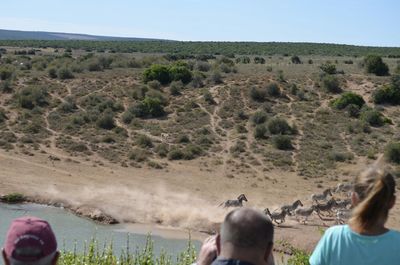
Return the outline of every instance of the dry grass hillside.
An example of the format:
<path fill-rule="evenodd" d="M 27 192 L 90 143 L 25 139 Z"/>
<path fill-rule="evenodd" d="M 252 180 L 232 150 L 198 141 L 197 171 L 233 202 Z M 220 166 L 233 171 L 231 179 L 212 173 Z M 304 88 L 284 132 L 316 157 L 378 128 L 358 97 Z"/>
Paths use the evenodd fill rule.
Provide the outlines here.
<path fill-rule="evenodd" d="M 45 49 L 22 53 L 20 48 L 5 47 L 0 63 L 0 165 L 0 193 L 20 192 L 48 201 L 69 203 L 75 207 L 92 207 L 100 209 L 122 221 L 150 223 L 201 230 L 210 230 L 209 223 L 219 223 L 225 211 L 216 207 L 222 200 L 235 198 L 241 193 L 245 193 L 249 200 L 248 205 L 261 208 L 278 206 L 300 198 L 310 205 L 309 195 L 349 180 L 382 155 L 389 144 L 400 141 L 400 109 L 394 105 L 374 105 L 373 94 L 376 89 L 391 82 L 391 77 L 366 74 L 362 65 L 364 58 L 303 56 L 299 65 L 286 56 L 264 56 L 265 63 L 250 56 L 248 64 L 245 57 L 227 58 L 222 56 L 177 60 L 162 54 L 135 54 L 89 53 L 81 50 Z M 342 98 L 348 92 L 354 92 L 362 97 L 366 104 L 348 104 L 343 108 L 336 107 L 334 101 Z M 143 74 L 157 64 L 168 66 L 173 80 L 164 80 L 162 75 Z M 396 72 L 397 59 L 384 58 L 392 73 Z M 334 66 L 337 73 L 327 73 L 320 69 L 323 65 Z M 317 220 L 315 226 L 307 227 L 318 237 L 317 227 L 325 223 Z M 292 235 L 296 231 L 288 229 L 285 233 Z M 293 227 L 303 227 L 292 220 Z M 398 172 L 395 162 L 392 167 Z"/>

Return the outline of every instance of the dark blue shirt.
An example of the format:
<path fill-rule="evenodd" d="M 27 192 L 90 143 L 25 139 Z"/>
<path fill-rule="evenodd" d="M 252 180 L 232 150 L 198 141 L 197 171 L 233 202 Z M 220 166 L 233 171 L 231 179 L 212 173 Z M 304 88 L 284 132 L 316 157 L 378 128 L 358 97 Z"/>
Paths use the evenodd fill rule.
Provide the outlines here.
<path fill-rule="evenodd" d="M 213 261 L 211 265 L 253 265 L 253 264 L 248 262 L 239 260 L 231 259 L 218 259 L 217 257 L 217 259 Z"/>

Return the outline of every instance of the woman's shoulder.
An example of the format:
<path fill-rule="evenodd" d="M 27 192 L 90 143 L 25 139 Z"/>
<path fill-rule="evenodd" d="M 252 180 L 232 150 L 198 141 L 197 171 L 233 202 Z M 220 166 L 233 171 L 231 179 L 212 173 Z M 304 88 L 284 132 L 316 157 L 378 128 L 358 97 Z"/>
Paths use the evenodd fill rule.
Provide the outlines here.
<path fill-rule="evenodd" d="M 329 236 L 334 235 L 345 233 L 346 233 L 348 229 L 348 225 L 336 225 L 327 229 L 324 234 L 325 235 Z"/>
<path fill-rule="evenodd" d="M 400 240 L 400 231 L 394 230 L 395 229 L 390 229 L 389 232 L 392 238 L 393 237 L 397 239 Z"/>

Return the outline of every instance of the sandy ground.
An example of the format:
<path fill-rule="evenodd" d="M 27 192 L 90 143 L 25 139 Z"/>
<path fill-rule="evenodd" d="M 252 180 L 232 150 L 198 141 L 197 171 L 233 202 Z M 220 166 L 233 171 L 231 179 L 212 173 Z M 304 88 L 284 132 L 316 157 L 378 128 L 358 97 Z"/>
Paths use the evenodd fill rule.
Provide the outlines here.
<path fill-rule="evenodd" d="M 56 161 L 49 160 L 48 155 L 40 153 L 29 156 L 10 151 L 0 151 L 0 194 L 19 192 L 48 203 L 61 203 L 74 207 L 97 209 L 115 218 L 120 222 L 141 224 L 130 229 L 148 229 L 148 225 L 169 229 L 169 236 L 174 237 L 192 229 L 194 238 L 201 239 L 208 235 L 202 232 L 214 232 L 228 211 L 217 206 L 226 199 L 234 199 L 241 193 L 245 193 L 249 201 L 246 205 L 262 210 L 267 207 L 273 210 L 282 205 L 301 199 L 306 206 L 311 205 L 310 194 L 322 191 L 312 180 L 305 180 L 294 173 L 274 171 L 267 172 L 268 178 L 262 179 L 237 176 L 230 178 L 224 177 L 223 169 L 216 166 L 212 172 L 199 170 L 199 160 L 180 162 L 168 165 L 167 170 L 124 168 L 117 165 L 104 163 L 104 166 L 95 165 L 90 161 L 81 158 L 63 159 Z M 276 240 L 281 243 L 288 242 L 294 246 L 311 251 L 320 237 L 322 230 L 335 223 L 333 219 L 321 220 L 315 214 L 305 226 L 289 216 L 284 224 L 276 227 Z M 389 227 L 400 228 L 400 209 L 396 205 L 389 220 Z M 356 164 L 345 170 L 360 170 L 366 167 L 364 160 Z M 337 183 L 325 181 L 322 187 L 334 187 Z M 210 163 L 213 158 L 205 158 Z"/>

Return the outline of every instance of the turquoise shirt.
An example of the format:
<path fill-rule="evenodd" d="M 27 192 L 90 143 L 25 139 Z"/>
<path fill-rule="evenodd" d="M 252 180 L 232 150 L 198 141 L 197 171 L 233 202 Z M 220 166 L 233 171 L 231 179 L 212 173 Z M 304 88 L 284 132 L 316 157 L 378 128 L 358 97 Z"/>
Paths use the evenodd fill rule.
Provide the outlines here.
<path fill-rule="evenodd" d="M 400 233 L 394 230 L 390 230 L 382 235 L 374 236 L 365 236 L 352 231 L 348 225 L 342 225 L 329 228 L 324 234 L 310 258 L 310 265 L 337 265 L 344 264 L 382 265 L 387 265 L 400 264 Z"/>

